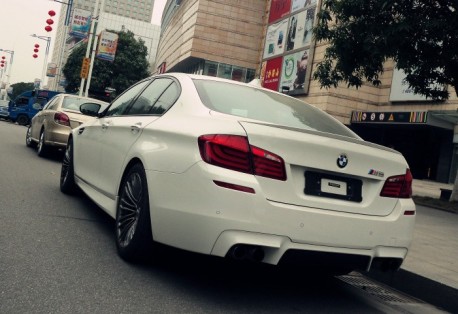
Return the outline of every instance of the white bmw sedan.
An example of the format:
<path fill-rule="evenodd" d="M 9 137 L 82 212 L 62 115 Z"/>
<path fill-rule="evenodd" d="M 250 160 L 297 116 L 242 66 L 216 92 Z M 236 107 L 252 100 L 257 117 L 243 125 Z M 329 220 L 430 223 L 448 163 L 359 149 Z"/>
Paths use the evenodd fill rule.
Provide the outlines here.
<path fill-rule="evenodd" d="M 81 105 L 81 112 L 97 117 L 74 129 L 70 135 L 62 167 L 60 187 L 64 193 L 71 193 L 79 188 L 116 220 L 116 243 L 120 256 L 128 261 L 136 261 L 147 256 L 153 257 L 158 243 L 205 254 L 281 265 L 298 264 L 307 269 L 323 269 L 337 273 L 378 268 L 397 270 L 405 258 L 412 239 L 415 216 L 415 206 L 412 200 L 412 176 L 405 159 L 398 151 L 364 141 L 349 129 L 325 112 L 292 97 L 251 85 L 210 77 L 176 73 L 154 76 L 137 83 L 122 94 L 100 115 L 95 104 Z"/>

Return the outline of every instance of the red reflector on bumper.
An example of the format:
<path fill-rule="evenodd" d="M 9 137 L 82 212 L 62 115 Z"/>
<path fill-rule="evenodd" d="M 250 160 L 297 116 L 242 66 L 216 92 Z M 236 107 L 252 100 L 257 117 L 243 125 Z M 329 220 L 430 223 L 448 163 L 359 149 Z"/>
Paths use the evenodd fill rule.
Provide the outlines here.
<path fill-rule="evenodd" d="M 413 210 L 409 210 L 407 211 L 406 212 L 405 210 L 404 215 L 410 216 L 411 215 L 415 215 L 415 211 Z"/>
<path fill-rule="evenodd" d="M 213 182 L 217 185 L 221 187 L 239 191 L 249 193 L 255 194 L 255 190 L 252 188 L 234 184 L 229 183 L 225 182 L 217 181 L 214 180 Z"/>

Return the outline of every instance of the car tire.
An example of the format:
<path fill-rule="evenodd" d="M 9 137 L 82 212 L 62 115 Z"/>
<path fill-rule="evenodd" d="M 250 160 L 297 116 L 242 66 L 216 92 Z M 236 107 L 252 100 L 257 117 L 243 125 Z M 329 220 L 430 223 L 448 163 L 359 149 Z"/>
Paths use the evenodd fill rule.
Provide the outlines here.
<path fill-rule="evenodd" d="M 48 155 L 49 150 L 48 146 L 45 143 L 45 134 L 44 130 L 45 129 L 41 130 L 39 139 L 37 147 L 37 153 L 40 157 L 44 157 Z"/>
<path fill-rule="evenodd" d="M 77 189 L 74 178 L 73 152 L 73 143 L 71 138 L 67 145 L 64 155 L 61 169 L 60 182 L 60 189 L 62 193 L 69 194 L 74 194 Z"/>
<path fill-rule="evenodd" d="M 26 146 L 29 147 L 33 148 L 36 147 L 36 143 L 32 140 L 31 133 L 31 126 L 29 126 L 26 133 Z"/>
<path fill-rule="evenodd" d="M 28 124 L 29 122 L 29 118 L 25 115 L 19 115 L 16 120 L 19 125 L 23 125 L 24 126 Z"/>
<path fill-rule="evenodd" d="M 122 180 L 116 214 L 116 243 L 119 255 L 125 260 L 129 262 L 138 262 L 145 261 L 152 258 L 156 246 L 153 241 L 150 215 L 148 190 L 145 170 L 141 164 L 137 163 L 130 168 Z"/>

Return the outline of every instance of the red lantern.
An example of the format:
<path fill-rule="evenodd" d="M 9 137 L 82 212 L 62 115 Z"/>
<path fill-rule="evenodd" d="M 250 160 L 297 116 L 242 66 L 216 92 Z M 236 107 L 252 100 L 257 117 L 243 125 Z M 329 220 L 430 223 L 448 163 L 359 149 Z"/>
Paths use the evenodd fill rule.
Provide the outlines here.
<path fill-rule="evenodd" d="M 40 52 L 39 51 L 39 49 L 35 48 L 34 51 L 36 53 Z"/>
<path fill-rule="evenodd" d="M 3 61 L 5 58 L 5 56 L 2 56 Z"/>
<path fill-rule="evenodd" d="M 39 44 L 35 44 L 34 46 L 35 48 L 39 48 L 40 47 Z"/>
<path fill-rule="evenodd" d="M 50 14 L 48 15 L 52 17 L 56 15 L 55 11 L 51 10 L 47 13 Z"/>
<path fill-rule="evenodd" d="M 1 64 L 0 67 L 2 67 L 3 69 L 4 65 L 5 64 Z"/>
<path fill-rule="evenodd" d="M 45 27 L 45 30 L 48 32 L 52 31 L 52 27 L 48 25 L 48 26 Z"/>
<path fill-rule="evenodd" d="M 47 19 L 46 22 L 48 25 L 51 25 L 55 22 L 51 19 Z"/>
<path fill-rule="evenodd" d="M 37 58 L 39 56 L 37 54 L 33 54 L 33 58 Z"/>

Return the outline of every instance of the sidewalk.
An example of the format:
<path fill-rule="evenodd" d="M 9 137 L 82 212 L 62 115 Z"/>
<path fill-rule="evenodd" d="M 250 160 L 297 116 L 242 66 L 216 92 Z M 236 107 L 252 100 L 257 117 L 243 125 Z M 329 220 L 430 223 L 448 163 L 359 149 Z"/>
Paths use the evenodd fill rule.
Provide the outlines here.
<path fill-rule="evenodd" d="M 435 198 L 440 198 L 441 188 L 446 189 L 453 189 L 453 184 L 438 183 L 438 182 L 426 180 L 418 180 L 414 179 L 413 182 L 413 195 L 416 196 L 425 196 Z"/>
<path fill-rule="evenodd" d="M 408 271 L 448 286 L 458 290 L 458 214 L 448 212 L 434 209 L 420 205 L 417 205 L 416 225 L 414 231 L 414 238 L 406 259 L 401 268 Z M 413 194 L 419 196 L 427 196 L 435 198 L 440 198 L 440 188 L 445 188 L 452 189 L 453 185 L 420 180 L 414 180 L 413 185 Z"/>

